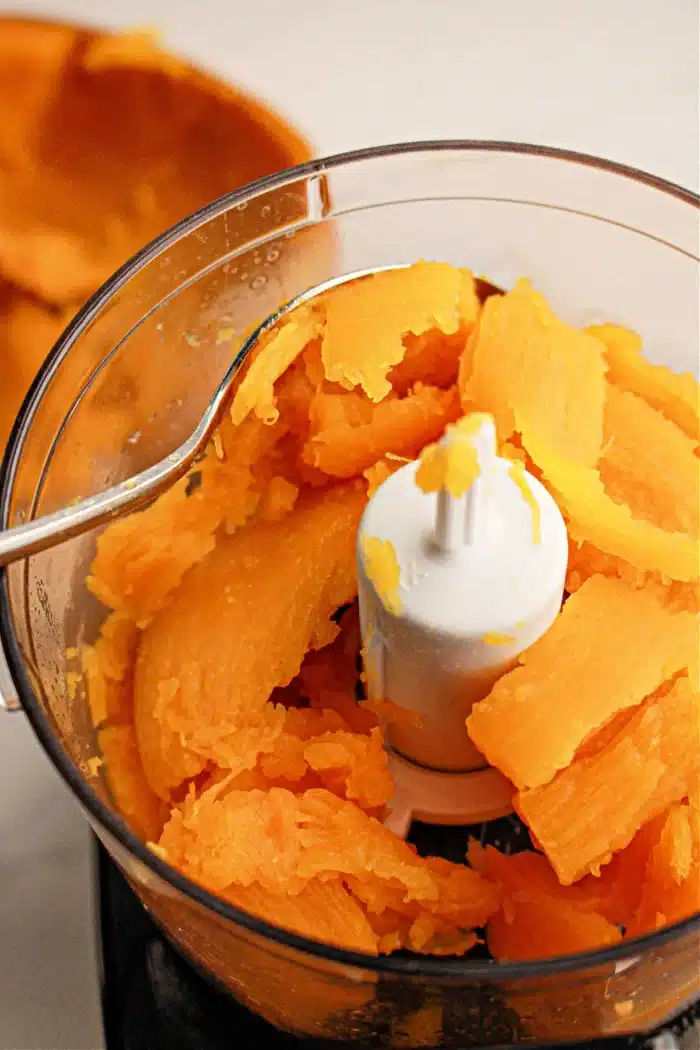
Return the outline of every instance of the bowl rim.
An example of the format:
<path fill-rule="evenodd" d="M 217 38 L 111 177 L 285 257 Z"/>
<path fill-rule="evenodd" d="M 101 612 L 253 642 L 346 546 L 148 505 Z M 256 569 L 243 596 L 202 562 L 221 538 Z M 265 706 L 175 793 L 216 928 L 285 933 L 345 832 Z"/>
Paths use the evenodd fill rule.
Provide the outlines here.
<path fill-rule="evenodd" d="M 601 965 L 618 963 L 658 949 L 686 934 L 700 933 L 700 913 L 649 934 L 596 951 L 514 963 L 470 960 L 465 958 L 402 958 L 391 955 L 379 956 L 338 948 L 283 929 L 231 905 L 189 879 L 154 853 L 98 795 L 62 746 L 36 696 L 13 626 L 6 569 L 0 569 L 0 640 L 22 707 L 43 749 L 92 822 L 106 831 L 124 850 L 172 888 L 205 909 L 278 948 L 287 949 L 323 963 L 330 963 L 379 975 L 452 982 L 479 981 L 484 983 L 522 981 L 569 973 L 580 978 Z M 0 467 L 0 529 L 7 526 L 14 480 L 24 437 L 49 382 L 84 329 L 117 292 L 136 273 L 181 238 L 224 211 L 260 193 L 359 162 L 395 155 L 448 152 L 509 154 L 550 159 L 595 169 L 635 181 L 700 210 L 700 195 L 663 178 L 611 160 L 556 147 L 509 141 L 467 139 L 406 142 L 360 149 L 313 160 L 254 181 L 219 198 L 175 224 L 131 258 L 93 294 L 65 330 L 39 370 L 14 423 Z"/>

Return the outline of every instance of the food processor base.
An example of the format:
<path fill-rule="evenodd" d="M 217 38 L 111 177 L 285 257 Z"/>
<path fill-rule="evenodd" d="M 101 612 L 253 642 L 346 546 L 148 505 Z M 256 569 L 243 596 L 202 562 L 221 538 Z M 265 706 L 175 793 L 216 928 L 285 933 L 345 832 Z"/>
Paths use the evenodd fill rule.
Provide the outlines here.
<path fill-rule="evenodd" d="M 106 1050 L 261 1050 L 339 1050 L 350 1043 L 300 1039 L 278 1030 L 213 986 L 178 952 L 151 919 L 105 850 L 94 840 L 98 936 L 102 982 L 102 1003 Z M 700 1002 L 662 1030 L 642 1036 L 607 1039 L 583 1044 L 590 1050 L 700 1050 Z M 548 1050 L 565 1050 L 551 1045 Z"/>

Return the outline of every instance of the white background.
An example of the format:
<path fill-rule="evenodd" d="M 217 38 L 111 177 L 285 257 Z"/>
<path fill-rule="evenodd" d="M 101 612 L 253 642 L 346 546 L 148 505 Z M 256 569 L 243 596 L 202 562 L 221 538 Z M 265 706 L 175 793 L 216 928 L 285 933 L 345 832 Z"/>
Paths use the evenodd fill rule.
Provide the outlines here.
<path fill-rule="evenodd" d="M 12 12 L 35 13 L 131 28 L 146 25 L 160 27 L 167 44 L 265 98 L 300 125 L 322 154 L 391 141 L 451 137 L 513 139 L 573 148 L 626 162 L 697 190 L 699 178 L 698 0 L 361 0 L 117 0 L 44 0 L 43 4 L 15 1 Z M 88 837 L 83 821 L 19 715 L 0 719 L 0 1050 L 93 1050 L 102 1046 L 92 939 Z"/>

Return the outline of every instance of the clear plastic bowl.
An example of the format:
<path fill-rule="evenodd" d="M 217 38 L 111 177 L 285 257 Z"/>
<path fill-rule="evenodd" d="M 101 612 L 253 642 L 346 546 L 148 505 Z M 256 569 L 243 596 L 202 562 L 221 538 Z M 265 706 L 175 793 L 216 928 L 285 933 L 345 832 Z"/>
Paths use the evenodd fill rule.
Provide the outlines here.
<path fill-rule="evenodd" d="M 87 305 L 57 345 L 30 392 L 12 436 L 4 464 L 1 495 L 2 527 L 14 525 L 117 482 L 173 450 L 187 436 L 228 365 L 231 332 L 240 333 L 310 287 L 354 271 L 429 257 L 467 266 L 504 286 L 527 274 L 565 318 L 578 324 L 612 319 L 642 332 L 649 357 L 680 370 L 698 371 L 698 198 L 683 189 L 607 162 L 548 149 L 500 143 L 446 142 L 376 149 L 308 164 L 230 194 L 169 231 L 123 268 Z M 571 1041 L 654 1028 L 699 995 L 700 915 L 645 938 L 587 955 L 513 966 L 480 961 L 364 957 L 305 940 L 236 910 L 180 876 L 133 835 L 117 813 L 101 776 L 87 766 L 97 747 L 84 696 L 72 696 L 65 674 L 67 650 L 94 638 L 104 612 L 84 587 L 96 537 L 92 534 L 6 570 L 0 594 L 0 632 L 10 674 L 3 691 L 17 694 L 45 750 L 80 802 L 90 822 L 157 921 L 191 959 L 254 1010 L 281 1027 L 306 1036 L 350 1041 L 366 1047 L 482 1047 Z"/>

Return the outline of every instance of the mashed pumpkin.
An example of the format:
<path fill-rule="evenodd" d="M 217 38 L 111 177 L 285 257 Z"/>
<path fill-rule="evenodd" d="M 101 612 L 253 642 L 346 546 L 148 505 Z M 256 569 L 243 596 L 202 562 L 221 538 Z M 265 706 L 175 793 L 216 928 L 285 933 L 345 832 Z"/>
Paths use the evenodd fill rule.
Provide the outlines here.
<path fill-rule="evenodd" d="M 316 940 L 366 952 L 466 953 L 484 930 L 491 953 L 503 960 L 559 955 L 608 945 L 692 913 L 698 907 L 700 742 L 697 611 L 699 578 L 697 383 L 645 363 L 635 334 L 610 325 L 579 331 L 558 318 L 527 280 L 481 303 L 470 271 L 426 262 L 341 285 L 283 317 L 250 359 L 212 448 L 193 473 L 150 508 L 108 528 L 101 536 L 88 584 L 111 612 L 95 645 L 81 655 L 112 794 L 125 819 L 179 871 L 239 907 Z M 377 717 L 361 700 L 355 565 L 356 530 L 367 498 L 400 464 L 421 455 L 421 486 L 462 492 L 479 470 L 472 456 L 447 454 L 437 440 L 468 411 L 489 412 L 497 422 L 499 445 L 519 477 L 526 465 L 553 493 L 566 519 L 571 545 L 568 597 L 554 625 L 473 710 L 468 727 L 476 746 L 516 785 L 516 809 L 529 828 L 536 851 L 510 856 L 465 840 L 465 865 L 422 856 L 381 824 L 392 787 Z M 390 551 L 367 549 L 392 603 L 399 579 Z"/>

